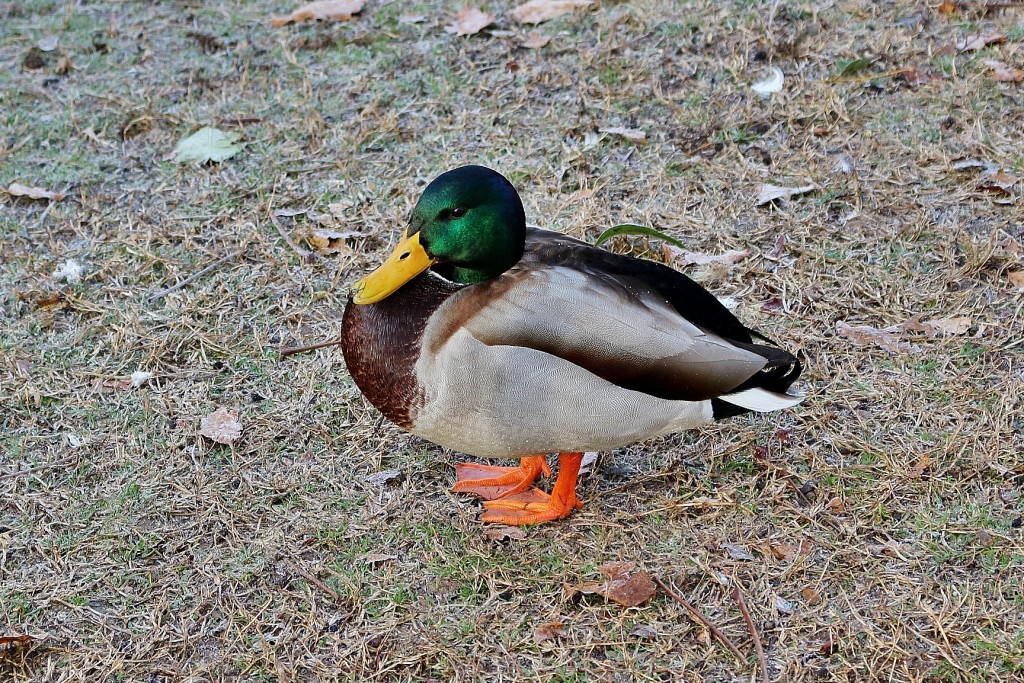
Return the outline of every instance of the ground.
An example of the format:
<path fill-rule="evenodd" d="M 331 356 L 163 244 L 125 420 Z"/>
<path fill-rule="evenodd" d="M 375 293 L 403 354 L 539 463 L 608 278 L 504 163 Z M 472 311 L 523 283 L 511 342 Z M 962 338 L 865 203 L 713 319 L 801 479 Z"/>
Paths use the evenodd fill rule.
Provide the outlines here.
<path fill-rule="evenodd" d="M 482 3 L 498 20 L 476 36 L 452 36 L 449 3 L 371 1 L 352 21 L 272 27 L 268 19 L 296 8 L 285 2 L 0 2 L 0 188 L 15 182 L 69 194 L 59 203 L 0 194 L 0 636 L 33 636 L 0 648 L 3 681 L 750 681 L 759 676 L 753 642 L 730 591 L 741 588 L 764 646 L 769 678 L 776 681 L 1024 681 L 1024 426 L 1021 306 L 1022 183 L 999 188 L 1024 172 L 1024 86 L 986 61 L 1024 68 L 1024 10 L 1017 4 L 887 2 L 604 1 L 538 26 L 548 44 L 529 49 L 507 1 Z M 704 255 L 750 250 L 735 264 L 675 265 L 733 304 L 739 317 L 804 358 L 806 402 L 790 411 L 737 419 L 604 454 L 579 488 L 586 507 L 565 521 L 527 529 L 523 539 L 487 532 L 474 499 L 451 494 L 453 464 L 463 459 L 384 423 L 355 389 L 336 346 L 281 358 L 278 349 L 336 339 L 349 283 L 382 260 L 426 181 L 461 163 L 483 163 L 506 173 L 523 195 L 530 221 L 589 240 L 619 222 L 653 226 Z M 571 590 L 609 561 L 629 561 L 673 587 L 738 644 L 739 661 L 665 592 L 631 609 Z M 170 156 L 177 140 L 206 125 L 240 134 L 244 149 L 219 165 L 178 164 Z M 201 418 L 221 407 L 238 411 L 243 434 L 229 446 L 199 436 Z M 606 247 L 663 261 L 672 257 L 660 239 L 616 237 Z M 307 232 L 316 226 L 354 232 L 332 256 L 311 250 Z M 758 206 L 759 184 L 810 188 L 808 192 Z M 786 76 L 781 92 L 762 97 L 751 90 L 776 67 Z M 70 260 L 84 268 L 77 283 L 55 276 Z M 537 643 L 538 628 L 555 621 L 565 633 Z M 843 326 L 898 327 L 887 336 Z M 127 379 L 135 372 L 154 373 L 136 388 Z"/>

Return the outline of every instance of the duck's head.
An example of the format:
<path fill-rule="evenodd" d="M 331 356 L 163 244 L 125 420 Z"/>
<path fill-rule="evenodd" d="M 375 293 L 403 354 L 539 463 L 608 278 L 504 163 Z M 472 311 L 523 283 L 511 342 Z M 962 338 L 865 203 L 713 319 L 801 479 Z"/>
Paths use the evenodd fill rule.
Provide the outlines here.
<path fill-rule="evenodd" d="M 353 303 L 370 304 L 383 300 L 421 272 L 431 267 L 443 277 L 461 284 L 472 284 L 497 277 L 517 263 L 522 256 L 525 242 L 525 213 L 518 193 L 506 178 L 493 170 L 480 166 L 463 166 L 440 175 L 427 186 L 416 205 L 409 226 L 401 240 L 383 264 L 353 286 Z"/>

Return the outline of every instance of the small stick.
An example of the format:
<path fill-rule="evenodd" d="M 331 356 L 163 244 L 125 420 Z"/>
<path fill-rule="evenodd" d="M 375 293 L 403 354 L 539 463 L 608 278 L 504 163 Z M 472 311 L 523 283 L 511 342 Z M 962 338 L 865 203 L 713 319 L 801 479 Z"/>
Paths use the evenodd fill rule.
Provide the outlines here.
<path fill-rule="evenodd" d="M 298 353 L 317 349 L 342 343 L 342 339 L 337 339 L 309 345 L 297 347 L 283 348 L 278 349 L 279 356 L 282 358 Z"/>
<path fill-rule="evenodd" d="M 4 473 L 0 473 L 0 480 L 3 480 L 24 475 L 32 474 L 39 471 L 56 468 L 70 463 L 76 460 L 78 456 L 69 456 L 52 463 L 32 467 L 21 470 L 17 470 Z"/>
<path fill-rule="evenodd" d="M 291 562 L 290 564 L 292 568 L 313 584 L 329 595 L 337 602 L 341 602 L 342 600 L 341 596 L 335 591 L 308 572 L 299 565 L 298 562 Z"/>
<path fill-rule="evenodd" d="M 736 601 L 745 620 L 752 637 L 756 651 L 760 668 L 761 670 L 763 683 L 769 683 L 766 660 L 760 638 L 747 607 L 742 593 L 734 578 L 733 585 L 732 598 Z"/>
<path fill-rule="evenodd" d="M 151 302 L 160 299 L 167 295 L 185 287 L 226 262 L 236 258 L 243 253 L 244 249 L 239 249 L 227 255 L 208 265 L 197 272 L 174 285 L 149 296 L 147 300 Z"/>
<path fill-rule="evenodd" d="M 304 260 L 309 259 L 313 253 L 298 246 L 292 239 L 291 236 L 287 234 L 280 222 L 274 214 L 268 207 L 268 214 L 272 223 L 280 235 L 294 252 Z"/>
<path fill-rule="evenodd" d="M 671 589 L 656 576 L 652 579 L 666 594 L 684 606 L 690 614 L 707 627 L 717 639 L 729 649 L 737 658 L 740 662 L 746 662 L 746 659 L 737 647 L 726 635 L 704 616 L 690 603 Z"/>

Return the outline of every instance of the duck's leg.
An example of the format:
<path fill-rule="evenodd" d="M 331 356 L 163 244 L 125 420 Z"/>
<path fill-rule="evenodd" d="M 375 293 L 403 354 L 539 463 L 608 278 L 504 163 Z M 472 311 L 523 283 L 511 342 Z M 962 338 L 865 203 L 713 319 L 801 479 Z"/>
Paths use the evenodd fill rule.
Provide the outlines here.
<path fill-rule="evenodd" d="M 488 500 L 492 500 L 525 492 L 542 472 L 546 476 L 551 476 L 551 470 L 546 461 L 546 456 L 542 454 L 522 457 L 518 467 L 505 467 L 468 463 L 456 464 L 457 481 L 452 491 L 474 493 Z"/>
<path fill-rule="evenodd" d="M 551 494 L 547 494 L 537 489 L 531 489 L 522 493 L 507 496 L 484 503 L 485 510 L 480 519 L 485 522 L 498 523 L 510 525 L 529 525 L 567 517 L 574 509 L 583 507 L 576 497 L 575 490 L 583 453 L 559 453 L 560 469 Z"/>

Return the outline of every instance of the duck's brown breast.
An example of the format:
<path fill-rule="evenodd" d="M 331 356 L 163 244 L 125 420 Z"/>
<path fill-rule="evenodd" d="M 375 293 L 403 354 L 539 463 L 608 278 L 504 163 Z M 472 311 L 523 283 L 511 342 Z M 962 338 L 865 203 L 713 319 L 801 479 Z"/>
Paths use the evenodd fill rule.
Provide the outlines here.
<path fill-rule="evenodd" d="M 432 314 L 461 287 L 425 272 L 411 281 L 389 297 L 375 304 L 358 305 L 349 300 L 343 316 L 342 350 L 348 369 L 356 384 L 369 401 L 389 419 L 404 429 L 412 429 L 416 410 L 423 405 L 424 392 L 415 375 L 416 362 L 421 352 L 421 342 L 424 330 Z"/>

